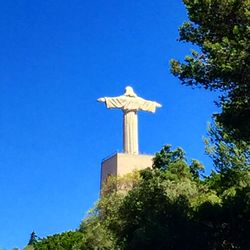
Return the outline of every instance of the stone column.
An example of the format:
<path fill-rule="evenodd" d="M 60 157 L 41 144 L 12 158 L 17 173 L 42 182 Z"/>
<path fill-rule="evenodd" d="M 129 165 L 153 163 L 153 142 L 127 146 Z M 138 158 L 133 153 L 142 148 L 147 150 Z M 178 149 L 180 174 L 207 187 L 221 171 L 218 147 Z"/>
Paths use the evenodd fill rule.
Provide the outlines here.
<path fill-rule="evenodd" d="M 138 149 L 138 124 L 137 111 L 133 110 L 124 110 L 123 113 L 123 143 L 124 153 L 132 154 L 137 155 L 139 150 Z"/>

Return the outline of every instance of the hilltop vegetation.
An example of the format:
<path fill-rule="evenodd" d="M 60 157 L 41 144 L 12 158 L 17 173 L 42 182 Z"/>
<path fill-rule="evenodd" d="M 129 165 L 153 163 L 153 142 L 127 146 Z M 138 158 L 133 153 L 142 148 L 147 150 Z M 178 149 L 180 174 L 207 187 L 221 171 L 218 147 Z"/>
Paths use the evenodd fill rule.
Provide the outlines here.
<path fill-rule="evenodd" d="M 193 160 L 189 164 L 186 159 L 184 151 L 180 148 L 173 150 L 167 145 L 155 156 L 153 169 L 146 169 L 118 179 L 111 178 L 104 188 L 102 196 L 87 218 L 81 224 L 78 230 L 55 235 L 36 241 L 33 245 L 34 250 L 61 249 L 83 250 L 92 249 L 196 249 L 250 249 L 250 239 L 248 235 L 250 228 L 250 163 L 249 148 L 246 143 L 227 141 L 227 135 L 216 127 L 210 130 L 210 136 L 207 141 L 207 150 L 212 157 L 216 168 L 208 177 L 203 176 L 204 167 L 198 160 Z M 117 185 L 126 188 L 121 191 L 117 190 Z"/>

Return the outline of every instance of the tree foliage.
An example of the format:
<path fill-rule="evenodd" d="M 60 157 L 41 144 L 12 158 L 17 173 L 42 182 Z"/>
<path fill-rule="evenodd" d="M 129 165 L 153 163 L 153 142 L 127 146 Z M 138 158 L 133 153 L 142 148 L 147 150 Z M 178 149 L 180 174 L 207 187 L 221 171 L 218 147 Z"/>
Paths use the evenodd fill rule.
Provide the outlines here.
<path fill-rule="evenodd" d="M 28 243 L 28 245 L 35 245 L 37 242 L 37 236 L 35 232 L 33 231 L 31 234 L 30 239 Z"/>
<path fill-rule="evenodd" d="M 236 188 L 243 187 L 243 188 L 250 184 L 250 146 L 245 141 L 239 140 L 231 140 L 230 136 L 220 127 L 218 123 L 214 123 L 209 125 L 209 137 L 205 139 L 206 149 L 207 154 L 209 154 L 213 161 L 214 166 L 218 173 L 214 172 L 208 177 L 206 179 L 219 194 L 225 195 L 236 192 Z"/>
<path fill-rule="evenodd" d="M 34 246 L 34 250 L 59 250 L 69 250 L 73 249 L 74 245 L 81 241 L 83 236 L 81 232 L 77 231 L 68 231 L 70 232 L 66 232 L 59 234 L 57 234 L 43 238 L 36 242 L 33 246 Z"/>
<path fill-rule="evenodd" d="M 115 240 L 113 235 L 109 229 L 109 228 L 104 225 L 106 225 L 102 217 L 95 215 L 92 214 L 90 217 L 83 221 L 83 222 L 80 227 L 80 231 L 82 232 L 84 236 L 80 242 L 74 246 L 73 250 L 116 250 L 115 245 Z"/>
<path fill-rule="evenodd" d="M 250 142 L 250 66 L 250 46 L 249 48 L 250 28 L 249 24 L 250 18 L 250 4 L 249 0 L 183 0 L 188 12 L 189 21 L 184 23 L 180 28 L 179 32 L 180 36 L 179 41 L 190 42 L 200 48 L 199 52 L 192 50 L 192 54 L 186 57 L 183 63 L 176 60 L 171 60 L 172 70 L 173 74 L 179 77 L 179 78 L 184 85 L 195 86 L 201 86 L 211 90 L 221 90 L 222 94 L 219 102 L 222 107 L 222 113 L 216 115 L 216 119 L 221 123 L 230 135 L 237 139 L 240 138 Z"/>
<path fill-rule="evenodd" d="M 118 246 L 124 249 L 248 249 L 250 246 L 250 242 L 247 236 L 250 229 L 249 213 L 250 195 L 250 183 L 246 181 L 241 186 L 238 181 L 244 181 L 243 175 L 242 171 L 249 174 L 249 166 L 248 161 L 238 162 L 232 167 L 230 158 L 228 158 L 228 168 L 224 169 L 223 175 L 233 168 L 238 168 L 238 172 L 241 173 L 240 177 L 237 182 L 232 182 L 230 178 L 223 178 L 222 173 L 218 172 L 207 177 L 200 177 L 194 169 L 201 170 L 200 163 L 195 162 L 196 167 L 194 167 L 194 163 L 188 164 L 185 159 L 184 151 L 179 149 L 171 150 L 168 144 L 156 155 L 153 170 L 148 169 L 141 172 L 141 178 L 138 183 L 122 200 L 119 206 L 115 221 L 119 226 L 112 228 L 112 220 L 107 226 L 113 233 L 117 239 L 117 242 L 124 242 Z M 222 182 L 224 182 L 224 192 L 220 192 Z M 229 192 L 232 188 L 235 192 Z M 211 185 L 215 183 L 218 185 Z"/>
<path fill-rule="evenodd" d="M 192 160 L 189 164 L 183 150 L 179 148 L 172 150 L 170 145 L 164 146 L 160 152 L 155 155 L 153 169 L 146 169 L 119 179 L 111 178 L 105 191 L 95 207 L 90 212 L 88 217 L 84 219 L 77 231 L 54 235 L 40 240 L 34 246 L 35 250 L 59 249 L 78 250 L 100 250 L 107 249 L 112 250 L 154 249 L 159 250 L 163 249 L 210 250 L 250 249 L 250 239 L 248 235 L 250 228 L 250 169 L 246 148 L 240 146 L 239 142 L 235 144 L 222 138 L 228 138 L 215 126 L 210 132 L 207 144 L 208 152 L 214 160 L 214 164 L 218 164 L 217 171 L 214 171 L 207 177 L 202 174 L 204 167 L 198 160 Z M 232 154 L 228 158 L 228 151 L 238 153 Z M 115 188 L 116 183 L 121 189 Z M 222 151 L 221 142 L 224 146 Z"/>

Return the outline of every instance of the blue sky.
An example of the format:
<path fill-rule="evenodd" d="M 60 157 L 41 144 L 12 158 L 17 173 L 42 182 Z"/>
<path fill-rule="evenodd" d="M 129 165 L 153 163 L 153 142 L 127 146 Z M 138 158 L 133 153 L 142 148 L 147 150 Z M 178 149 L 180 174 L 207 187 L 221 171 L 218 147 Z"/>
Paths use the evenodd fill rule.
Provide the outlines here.
<path fill-rule="evenodd" d="M 186 150 L 188 159 L 199 159 L 206 165 L 208 173 L 212 166 L 210 159 L 205 155 L 202 136 L 206 134 L 207 123 L 212 115 L 217 109 L 213 102 L 216 94 L 200 89 L 192 89 L 181 85 L 177 78 L 171 76 L 168 62 L 172 58 L 182 59 L 190 51 L 191 45 L 177 42 L 179 26 L 187 19 L 186 12 L 181 0 L 130 1 L 98 0 L 89 1 L 77 0 L 66 1 L 52 0 L 42 1 L 32 0 L 20 0 L 6 1 L 0 0 L 0 185 L 0 250 L 25 246 L 33 229 L 41 237 L 77 228 L 83 218 L 98 198 L 99 190 L 101 160 L 113 152 L 122 149 L 122 113 L 118 110 L 106 110 L 104 105 L 96 102 L 97 98 L 105 96 L 116 96 L 122 94 L 126 85 L 131 85 L 137 94 L 144 98 L 157 101 L 163 105 L 155 114 L 139 112 L 139 121 L 140 151 L 146 153 L 155 153 L 165 144 L 171 144 L 175 147 L 180 146 Z"/>

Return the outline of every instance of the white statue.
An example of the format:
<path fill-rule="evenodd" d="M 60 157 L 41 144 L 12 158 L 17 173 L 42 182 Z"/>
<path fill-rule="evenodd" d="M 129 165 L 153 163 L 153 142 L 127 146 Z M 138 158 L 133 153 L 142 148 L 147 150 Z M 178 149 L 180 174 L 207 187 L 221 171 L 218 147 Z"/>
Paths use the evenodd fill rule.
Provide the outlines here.
<path fill-rule="evenodd" d="M 130 154 L 138 154 L 138 126 L 137 111 L 143 110 L 144 111 L 152 112 L 154 113 L 157 107 L 161 107 L 161 104 L 153 101 L 146 100 L 137 96 L 134 92 L 132 87 L 126 86 L 124 95 L 116 97 L 109 97 L 99 98 L 98 101 L 105 103 L 107 108 L 117 108 L 122 109 L 123 113 L 123 142 L 124 152 Z"/>

